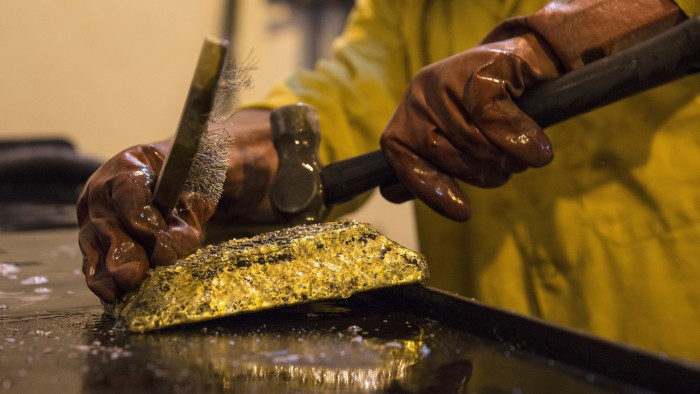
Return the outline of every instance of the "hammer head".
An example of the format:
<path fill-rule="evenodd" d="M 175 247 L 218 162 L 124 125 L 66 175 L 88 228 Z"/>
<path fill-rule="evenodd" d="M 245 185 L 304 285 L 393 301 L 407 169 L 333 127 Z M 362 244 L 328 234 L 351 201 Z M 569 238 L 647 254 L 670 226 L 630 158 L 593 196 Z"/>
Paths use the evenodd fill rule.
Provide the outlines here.
<path fill-rule="evenodd" d="M 329 211 L 324 204 L 321 175 L 321 165 L 319 157 L 319 147 L 320 137 L 318 113 L 313 107 L 303 104 L 295 104 L 281 107 L 273 111 L 270 118 L 273 141 L 278 154 L 279 162 L 277 172 L 271 184 L 270 197 L 271 206 L 279 218 L 292 225 L 313 223 L 322 221 Z"/>

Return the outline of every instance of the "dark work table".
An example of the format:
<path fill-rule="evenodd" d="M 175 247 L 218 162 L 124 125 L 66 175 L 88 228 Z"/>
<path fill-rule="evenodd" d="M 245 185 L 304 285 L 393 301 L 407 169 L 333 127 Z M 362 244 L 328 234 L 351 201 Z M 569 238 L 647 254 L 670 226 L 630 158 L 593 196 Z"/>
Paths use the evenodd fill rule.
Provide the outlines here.
<path fill-rule="evenodd" d="M 696 365 L 649 354 L 557 327 L 542 321 L 499 310 L 466 299 L 421 286 L 381 290 L 336 301 L 322 302 L 233 317 L 143 334 L 126 333 L 102 312 L 102 306 L 87 288 L 80 270 L 82 258 L 77 243 L 77 227 L 66 226 L 58 228 L 0 232 L 0 386 L 5 392 L 44 393 L 178 392 L 187 393 L 217 392 L 390 393 L 464 392 L 485 393 L 575 392 L 602 393 L 700 392 L 700 370 Z"/>

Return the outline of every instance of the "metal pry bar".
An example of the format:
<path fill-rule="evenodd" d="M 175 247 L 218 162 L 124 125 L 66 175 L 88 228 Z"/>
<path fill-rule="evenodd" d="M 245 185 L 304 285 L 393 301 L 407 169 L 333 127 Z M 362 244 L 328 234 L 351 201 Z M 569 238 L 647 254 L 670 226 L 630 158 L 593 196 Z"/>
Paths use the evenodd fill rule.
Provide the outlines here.
<path fill-rule="evenodd" d="M 200 146 L 201 139 L 206 133 L 208 123 L 214 104 L 215 95 L 228 53 L 229 44 L 228 40 L 212 37 L 206 37 L 201 49 L 197 65 L 173 143 L 167 155 L 155 187 L 153 202 L 161 211 L 164 216 L 169 216 L 176 204 L 192 168 L 192 164 Z"/>

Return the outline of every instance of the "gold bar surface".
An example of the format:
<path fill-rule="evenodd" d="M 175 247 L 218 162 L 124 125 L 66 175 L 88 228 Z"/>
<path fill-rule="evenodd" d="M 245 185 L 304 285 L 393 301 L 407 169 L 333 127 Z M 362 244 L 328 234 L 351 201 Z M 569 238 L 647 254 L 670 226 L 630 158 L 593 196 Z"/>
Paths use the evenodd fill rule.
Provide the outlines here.
<path fill-rule="evenodd" d="M 400 245 L 382 235 L 371 225 L 349 220 L 341 220 L 327 223 L 297 226 L 248 238 L 234 239 L 215 245 L 205 246 L 172 266 L 153 268 L 139 288 L 126 294 L 113 305 L 105 305 L 105 309 L 130 331 L 143 332 L 180 324 L 191 323 L 307 302 L 348 297 L 356 293 L 385 287 L 425 282 L 429 276 L 424 256 Z"/>

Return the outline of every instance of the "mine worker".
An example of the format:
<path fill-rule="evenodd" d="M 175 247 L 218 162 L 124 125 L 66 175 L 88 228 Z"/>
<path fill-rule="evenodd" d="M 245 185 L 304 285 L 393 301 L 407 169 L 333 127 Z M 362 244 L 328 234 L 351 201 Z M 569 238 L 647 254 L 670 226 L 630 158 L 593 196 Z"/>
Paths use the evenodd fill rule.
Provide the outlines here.
<path fill-rule="evenodd" d="M 700 336 L 686 334 L 700 330 L 700 161 L 700 76 L 688 77 L 549 128 L 546 134 L 510 100 L 538 82 L 555 77 L 656 35 L 700 11 L 700 2 L 692 0 L 570 0 L 457 1 L 425 0 L 413 1 L 359 0 L 352 12 L 345 31 L 335 44 L 333 59 L 320 61 L 314 70 L 299 71 L 271 91 L 263 102 L 249 103 L 237 112 L 227 130 L 233 135 L 224 194 L 217 208 L 190 194 L 181 196 L 177 212 L 167 223 L 150 203 L 152 189 L 167 150 L 167 143 L 133 146 L 110 159 L 91 177 L 78 203 L 83 268 L 89 288 L 107 303 L 139 284 L 150 266 L 167 265 L 198 247 L 205 222 L 247 223 L 273 221 L 265 194 L 278 163 L 270 139 L 268 115 L 273 108 L 298 102 L 307 102 L 319 110 L 323 138 L 321 153 L 325 164 L 376 149 L 378 140 L 388 161 L 403 183 L 403 190 L 383 190 L 385 197 L 396 202 L 415 195 L 420 249 L 427 257 L 432 278 L 429 284 L 500 307 L 583 330 L 599 336 L 688 359 L 700 360 Z"/>

